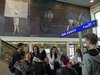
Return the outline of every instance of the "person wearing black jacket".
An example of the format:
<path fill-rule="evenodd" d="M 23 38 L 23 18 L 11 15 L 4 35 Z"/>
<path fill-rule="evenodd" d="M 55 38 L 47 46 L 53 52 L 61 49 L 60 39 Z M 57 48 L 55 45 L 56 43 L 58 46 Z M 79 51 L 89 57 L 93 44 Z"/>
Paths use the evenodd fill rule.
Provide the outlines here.
<path fill-rule="evenodd" d="M 25 52 L 23 51 L 24 47 L 24 44 L 22 43 L 18 43 L 17 47 L 18 47 L 17 51 L 13 53 L 13 58 L 12 56 L 13 60 L 12 62 L 14 67 L 15 63 L 16 65 L 16 62 L 19 62 L 19 67 L 21 62 L 21 61 L 24 57 Z M 15 69 L 15 73 L 14 71 L 15 75 L 22 75 L 22 72 L 17 69 Z"/>
<path fill-rule="evenodd" d="M 40 54 L 40 59 L 42 60 L 45 71 L 45 74 L 47 75 L 51 75 L 51 70 L 49 62 L 49 59 L 47 57 L 46 52 L 47 51 L 43 50 L 42 51 Z"/>

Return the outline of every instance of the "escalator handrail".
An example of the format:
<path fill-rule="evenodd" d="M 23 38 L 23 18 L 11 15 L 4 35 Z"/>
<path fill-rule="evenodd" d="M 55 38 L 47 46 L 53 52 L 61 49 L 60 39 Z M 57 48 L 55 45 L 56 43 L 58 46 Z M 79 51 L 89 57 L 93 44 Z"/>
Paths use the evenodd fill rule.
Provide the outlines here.
<path fill-rule="evenodd" d="M 2 40 L 1 39 L 2 42 L 16 49 L 18 49 L 16 47 Z"/>

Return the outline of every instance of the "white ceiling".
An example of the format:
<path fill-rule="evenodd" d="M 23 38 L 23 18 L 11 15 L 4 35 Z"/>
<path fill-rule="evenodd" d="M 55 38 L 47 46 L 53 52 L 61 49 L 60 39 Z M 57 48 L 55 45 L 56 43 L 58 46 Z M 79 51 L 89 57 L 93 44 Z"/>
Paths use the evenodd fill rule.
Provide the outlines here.
<path fill-rule="evenodd" d="M 100 2 L 100 0 L 94 0 L 94 2 L 92 3 L 88 2 L 91 0 L 56 0 L 59 1 L 72 4 L 78 5 L 86 7 L 88 7 L 92 6 L 97 3 Z"/>

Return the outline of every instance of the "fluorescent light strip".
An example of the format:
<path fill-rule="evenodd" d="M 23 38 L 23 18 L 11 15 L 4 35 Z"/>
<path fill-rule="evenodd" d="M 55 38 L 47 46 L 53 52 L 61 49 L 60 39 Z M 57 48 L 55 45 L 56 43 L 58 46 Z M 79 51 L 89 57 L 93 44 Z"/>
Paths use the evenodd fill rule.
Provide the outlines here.
<path fill-rule="evenodd" d="M 95 0 L 90 0 L 90 3 L 93 3 L 94 1 Z"/>

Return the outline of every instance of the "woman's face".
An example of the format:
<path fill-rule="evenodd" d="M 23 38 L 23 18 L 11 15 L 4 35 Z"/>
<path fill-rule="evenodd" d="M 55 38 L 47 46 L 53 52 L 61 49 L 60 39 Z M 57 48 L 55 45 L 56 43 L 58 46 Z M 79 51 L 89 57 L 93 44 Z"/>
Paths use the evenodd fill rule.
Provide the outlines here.
<path fill-rule="evenodd" d="M 77 55 L 80 57 L 80 53 L 78 51 Z"/>
<path fill-rule="evenodd" d="M 57 48 L 53 48 L 52 51 L 53 54 L 56 54 L 57 52 Z"/>
<path fill-rule="evenodd" d="M 26 60 L 29 61 L 31 60 L 31 54 L 29 53 L 27 53 L 25 57 Z"/>
<path fill-rule="evenodd" d="M 34 47 L 33 49 L 36 54 L 38 51 L 37 47 Z"/>

